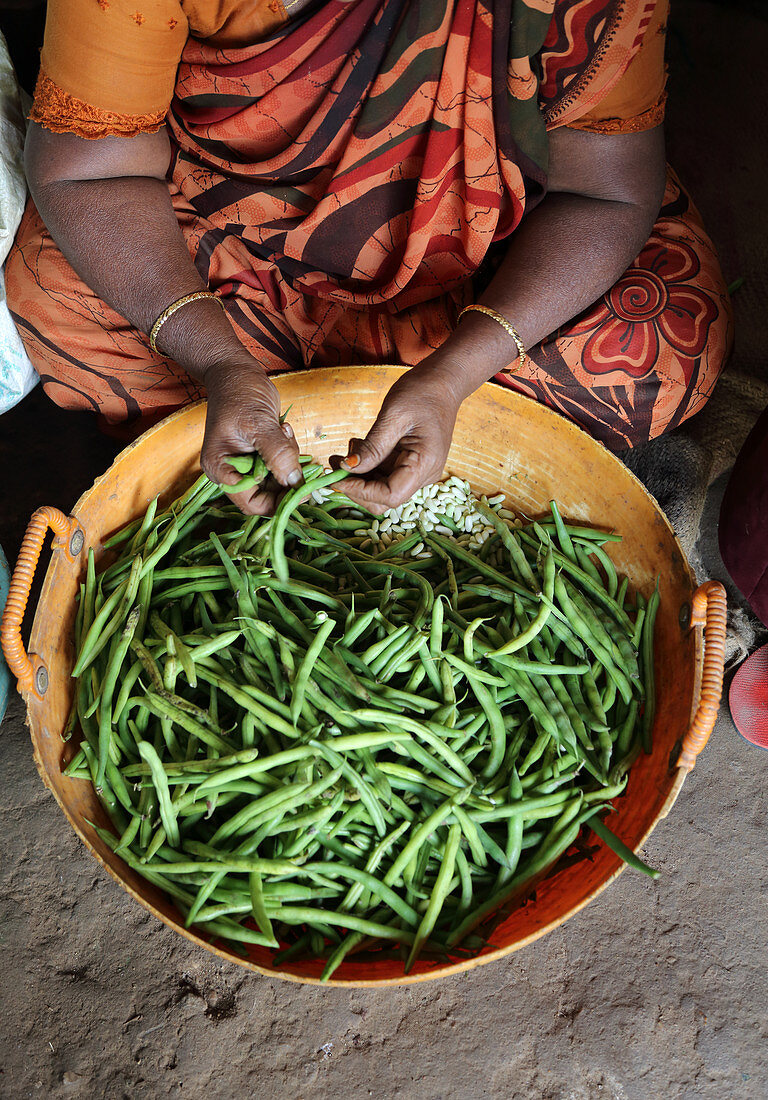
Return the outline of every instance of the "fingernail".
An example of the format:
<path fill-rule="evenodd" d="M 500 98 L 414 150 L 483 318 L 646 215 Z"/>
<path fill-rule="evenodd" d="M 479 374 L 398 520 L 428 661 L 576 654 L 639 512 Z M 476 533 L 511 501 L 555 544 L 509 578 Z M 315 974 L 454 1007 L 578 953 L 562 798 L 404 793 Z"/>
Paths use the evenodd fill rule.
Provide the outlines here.
<path fill-rule="evenodd" d="M 297 487 L 303 480 L 302 472 L 298 469 L 294 469 L 287 477 L 287 482 L 290 487 Z"/>
<path fill-rule="evenodd" d="M 342 465 L 349 469 L 353 469 L 357 467 L 360 463 L 360 459 L 359 455 L 355 454 L 350 454 L 343 460 Z"/>
<path fill-rule="evenodd" d="M 289 439 L 294 438 L 294 433 L 292 428 L 290 424 L 284 423 L 282 427 L 283 434 Z"/>

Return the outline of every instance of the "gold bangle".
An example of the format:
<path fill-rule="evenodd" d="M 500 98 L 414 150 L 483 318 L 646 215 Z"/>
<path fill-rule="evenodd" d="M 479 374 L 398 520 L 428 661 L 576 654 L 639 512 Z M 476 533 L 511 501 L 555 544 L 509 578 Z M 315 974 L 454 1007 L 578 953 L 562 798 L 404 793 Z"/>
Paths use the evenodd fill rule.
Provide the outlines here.
<path fill-rule="evenodd" d="M 157 347 L 156 340 L 161 328 L 178 309 L 194 301 L 206 298 L 214 299 L 223 309 L 224 305 L 221 298 L 211 291 L 206 290 L 192 293 L 184 296 L 170 304 L 160 315 L 154 323 L 149 334 L 149 343 L 151 348 L 155 353 L 162 354 Z"/>
<path fill-rule="evenodd" d="M 470 311 L 476 311 L 484 314 L 490 317 L 502 326 L 512 338 L 516 345 L 519 355 L 519 363 L 522 370 L 525 366 L 526 352 L 525 347 L 519 334 L 510 322 L 494 309 L 480 304 L 471 304 L 462 309 L 457 320 L 457 326 L 465 314 Z M 509 367 L 502 369 L 501 373 L 509 373 L 512 369 Z"/>

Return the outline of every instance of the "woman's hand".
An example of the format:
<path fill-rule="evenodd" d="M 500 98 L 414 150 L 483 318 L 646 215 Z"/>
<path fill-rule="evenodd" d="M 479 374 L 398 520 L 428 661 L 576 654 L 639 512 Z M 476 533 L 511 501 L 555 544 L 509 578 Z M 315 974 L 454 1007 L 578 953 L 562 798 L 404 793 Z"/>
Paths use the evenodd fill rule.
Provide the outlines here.
<path fill-rule="evenodd" d="M 438 480 L 443 472 L 461 399 L 457 394 L 458 388 L 450 374 L 441 370 L 434 355 L 398 379 L 387 394 L 375 423 L 363 440 L 351 439 L 348 457 L 333 456 L 330 464 L 355 471 L 353 476 L 343 482 L 344 493 L 373 512 L 383 512 L 406 501 L 420 488 Z"/>
<path fill-rule="evenodd" d="M 240 476 L 226 461 L 227 456 L 258 451 L 271 471 L 272 477 L 264 486 L 230 496 L 245 514 L 272 514 L 278 498 L 285 489 L 300 484 L 302 479 L 298 447 L 289 424 L 280 425 L 280 398 L 277 390 L 257 361 L 245 355 L 238 363 L 217 364 L 206 369 L 203 379 L 207 392 L 208 404 L 205 432 L 201 454 L 201 466 L 210 479 L 224 485 L 236 483 Z"/>

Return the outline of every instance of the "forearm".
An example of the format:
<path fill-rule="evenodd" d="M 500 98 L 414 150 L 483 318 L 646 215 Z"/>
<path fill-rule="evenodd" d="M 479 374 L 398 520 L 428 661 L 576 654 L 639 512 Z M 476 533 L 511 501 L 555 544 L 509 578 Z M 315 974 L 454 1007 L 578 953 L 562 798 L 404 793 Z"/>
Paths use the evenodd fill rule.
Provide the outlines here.
<path fill-rule="evenodd" d="M 516 231 L 501 267 L 480 300 L 510 321 L 528 349 L 594 302 L 619 279 L 647 241 L 654 219 L 653 210 L 627 203 L 603 200 L 564 193 L 550 194 Z M 451 366 L 463 399 L 504 367 L 515 365 L 518 352 L 510 336 L 498 323 L 479 312 L 469 312 L 441 350 L 441 358 Z"/>
<path fill-rule="evenodd" d="M 195 268 L 177 221 L 165 181 L 138 176 L 93 180 L 53 181 L 33 188 L 33 196 L 50 233 L 69 263 L 92 290 L 139 330 L 146 333 L 167 306 L 186 294 L 205 289 L 205 285 Z M 211 365 L 246 355 L 229 322 L 218 303 L 202 300 L 181 308 L 163 326 L 157 342 L 162 351 L 199 379 Z"/>
<path fill-rule="evenodd" d="M 616 135 L 595 134 L 562 128 L 550 134 L 549 193 L 513 234 L 502 266 L 479 301 L 506 317 L 514 326 L 526 348 L 532 347 L 600 298 L 625 272 L 647 241 L 662 202 L 666 176 L 663 128 L 659 126 L 649 131 Z M 498 371 L 516 365 L 517 349 L 510 335 L 496 321 L 475 311 L 468 313 L 435 357 L 435 365 L 445 367 L 448 382 L 461 400 Z"/>

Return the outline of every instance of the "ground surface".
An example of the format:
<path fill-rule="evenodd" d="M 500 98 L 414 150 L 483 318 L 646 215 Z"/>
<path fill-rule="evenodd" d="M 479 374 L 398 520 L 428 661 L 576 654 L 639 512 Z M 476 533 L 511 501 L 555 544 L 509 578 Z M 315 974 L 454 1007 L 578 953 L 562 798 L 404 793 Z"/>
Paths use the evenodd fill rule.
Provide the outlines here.
<path fill-rule="evenodd" d="M 376 1097 L 427 1100 L 694 1100 L 764 1100 L 768 1095 L 766 943 L 768 880 L 765 857 L 767 755 L 748 746 L 724 715 L 672 813 L 647 844 L 647 858 L 665 873 L 656 883 L 629 872 L 569 923 L 519 954 L 449 981 L 383 991 L 324 990 L 255 977 L 192 946 L 146 914 L 88 856 L 36 775 L 19 699 L 13 699 L 0 739 L 0 947 L 0 1097 L 11 1099 L 40 1096 L 119 1099 L 264 1097 L 310 1100 Z M 677 0 L 671 38 L 670 158 L 692 188 L 723 255 L 726 276 L 748 279 L 736 299 L 740 345 L 734 365 L 755 361 L 765 350 L 764 198 L 765 114 L 757 95 L 768 33 L 755 4 L 724 8 L 698 0 Z M 69 507 L 108 462 L 114 447 L 83 422 L 57 413 L 37 394 L 0 422 L 0 539 L 12 561 L 28 514 L 42 502 Z"/>

